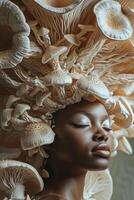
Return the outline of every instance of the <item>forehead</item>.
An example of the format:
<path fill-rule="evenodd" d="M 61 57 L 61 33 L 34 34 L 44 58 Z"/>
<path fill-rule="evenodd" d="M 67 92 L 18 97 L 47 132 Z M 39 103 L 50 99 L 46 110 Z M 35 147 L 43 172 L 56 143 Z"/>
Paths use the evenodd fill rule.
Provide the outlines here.
<path fill-rule="evenodd" d="M 65 118 L 67 119 L 78 113 L 86 115 L 97 118 L 108 118 L 108 114 L 104 106 L 105 105 L 103 105 L 97 101 L 95 102 L 93 102 L 85 101 L 84 100 L 80 102 L 69 106 L 62 110 L 58 111 L 55 115 L 56 118 L 60 118 L 61 120 Z"/>

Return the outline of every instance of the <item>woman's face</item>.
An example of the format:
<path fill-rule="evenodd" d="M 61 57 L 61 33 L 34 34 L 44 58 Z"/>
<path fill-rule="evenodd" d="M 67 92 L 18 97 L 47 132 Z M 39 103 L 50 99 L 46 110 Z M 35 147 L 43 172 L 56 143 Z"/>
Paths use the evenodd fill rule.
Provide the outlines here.
<path fill-rule="evenodd" d="M 110 120 L 106 110 L 104 106 L 98 102 L 90 103 L 92 102 L 82 101 L 82 102 L 68 106 L 66 109 L 58 111 L 54 116 L 55 126 L 54 130 L 56 134 L 56 140 L 54 143 L 54 147 L 60 159 L 73 163 L 75 165 L 88 170 L 102 170 L 107 168 L 108 166 L 110 155 L 110 149 L 107 143 L 110 133 L 111 129 L 110 124 Z"/>

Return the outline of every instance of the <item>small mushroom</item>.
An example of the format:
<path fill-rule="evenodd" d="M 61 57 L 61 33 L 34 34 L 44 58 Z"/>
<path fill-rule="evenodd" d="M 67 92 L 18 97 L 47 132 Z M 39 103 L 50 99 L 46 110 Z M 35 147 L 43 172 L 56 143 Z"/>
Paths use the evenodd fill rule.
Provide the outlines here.
<path fill-rule="evenodd" d="M 8 108 L 12 108 L 10 107 L 16 102 L 20 100 L 20 98 L 13 95 L 10 95 L 8 98 L 7 103 L 6 101 L 6 106 L 4 107 Z"/>
<path fill-rule="evenodd" d="M 67 51 L 67 47 L 63 46 L 58 47 L 54 46 L 49 46 L 46 50 L 45 54 L 44 54 L 42 59 L 42 63 L 45 64 L 48 62 L 49 62 L 53 69 L 53 71 L 49 73 L 49 74 L 44 77 L 44 80 L 45 84 L 50 85 L 59 85 L 63 86 L 64 85 L 68 85 L 72 83 L 72 79 L 70 75 L 65 71 L 62 70 L 60 65 L 59 58 L 61 55 Z"/>
<path fill-rule="evenodd" d="M 27 124 L 25 128 L 23 129 L 21 139 L 21 145 L 24 150 L 28 150 L 47 144 L 51 144 L 54 140 L 55 133 L 53 131 L 49 125 L 43 122 L 38 122 L 40 123 L 31 123 Z"/>
<path fill-rule="evenodd" d="M 43 181 L 36 169 L 34 168 L 30 165 L 29 164 L 17 161 L 9 160 L 3 160 L 5 161 L 0 161 L 0 190 L 2 190 L 6 195 L 10 195 L 8 197 L 13 200 L 25 200 L 25 190 L 28 194 L 33 195 L 34 195 L 42 191 L 44 186 Z"/>
<path fill-rule="evenodd" d="M 125 153 L 129 155 L 131 155 L 133 152 L 132 148 L 129 142 L 126 137 L 124 137 L 124 136 L 120 138 L 119 143 L 117 150 L 123 151 Z"/>
<path fill-rule="evenodd" d="M 9 108 L 5 109 L 3 109 L 1 116 L 1 127 L 4 129 L 8 127 L 12 117 L 13 109 Z"/>
<path fill-rule="evenodd" d="M 76 36 L 78 39 L 85 35 L 87 32 L 90 32 L 95 30 L 94 26 L 90 25 L 88 25 L 78 24 L 78 26 L 81 31 L 81 32 L 76 35 Z"/>
<path fill-rule="evenodd" d="M 89 93 L 90 94 L 95 96 L 98 97 L 105 99 L 109 98 L 110 96 L 109 90 L 107 88 L 103 82 L 99 79 L 97 75 L 91 74 L 93 75 L 84 76 L 78 80 L 77 84 L 78 88 L 79 88 Z"/>
<path fill-rule="evenodd" d="M 94 12 L 97 18 L 98 25 L 101 30 L 105 36 L 111 39 L 116 40 L 126 40 L 132 37 L 133 31 L 133 29 L 128 17 L 123 14 L 125 13 L 122 12 L 120 3 L 114 0 L 101 0 L 96 4 L 94 8 Z"/>
<path fill-rule="evenodd" d="M 45 28 L 46 27 L 41 27 L 38 32 L 38 34 L 40 38 L 40 40 L 44 46 L 45 47 L 49 47 L 47 46 L 51 45 L 51 41 L 49 35 L 49 31 L 50 33 L 49 29 Z"/>
<path fill-rule="evenodd" d="M 17 104 L 14 110 L 13 117 L 14 118 L 18 118 L 25 112 L 31 109 L 32 108 L 28 105 L 26 104 Z"/>

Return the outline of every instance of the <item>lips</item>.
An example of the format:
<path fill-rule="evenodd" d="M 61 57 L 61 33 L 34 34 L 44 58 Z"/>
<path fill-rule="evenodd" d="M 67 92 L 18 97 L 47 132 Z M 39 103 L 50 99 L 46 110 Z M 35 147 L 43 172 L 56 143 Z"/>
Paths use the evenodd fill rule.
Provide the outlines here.
<path fill-rule="evenodd" d="M 107 160 L 110 156 L 110 148 L 105 144 L 101 144 L 97 145 L 96 147 L 94 147 L 92 151 L 93 155 L 97 156 L 98 157 L 107 158 Z"/>

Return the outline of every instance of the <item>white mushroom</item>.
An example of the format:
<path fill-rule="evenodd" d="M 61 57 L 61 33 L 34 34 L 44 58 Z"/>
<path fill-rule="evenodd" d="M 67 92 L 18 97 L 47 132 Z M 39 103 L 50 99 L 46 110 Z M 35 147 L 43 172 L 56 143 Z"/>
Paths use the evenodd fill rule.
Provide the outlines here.
<path fill-rule="evenodd" d="M 28 150 L 47 144 L 51 144 L 54 140 L 55 133 L 53 131 L 49 125 L 43 122 L 39 122 L 41 123 L 30 123 L 26 125 L 26 126 L 22 132 L 21 141 L 21 145 L 24 150 Z"/>
<path fill-rule="evenodd" d="M 53 46 L 49 46 L 46 50 L 45 54 L 44 54 L 42 59 L 42 63 L 45 64 L 48 62 L 49 62 L 53 69 L 53 71 L 49 73 L 49 74 L 44 77 L 44 82 L 48 85 L 68 85 L 72 83 L 72 79 L 70 75 L 66 72 L 62 70 L 60 64 L 59 59 L 60 55 L 61 55 L 67 51 L 67 47 L 63 46 L 59 47 Z"/>
<path fill-rule="evenodd" d="M 29 110 L 30 110 L 31 107 L 29 105 L 25 104 L 17 104 L 14 110 L 13 117 L 14 118 L 18 118 L 25 112 Z"/>
<path fill-rule="evenodd" d="M 8 108 L 12 108 L 10 107 L 16 102 L 20 100 L 20 98 L 13 95 L 10 95 L 8 98 L 7 103 L 6 101 L 6 106 L 4 107 Z"/>
<path fill-rule="evenodd" d="M 4 59 L 2 55 L 0 58 L 1 62 L 0 63 L 0 68 L 3 69 L 8 68 L 12 68 L 19 64 L 22 60 L 28 53 L 30 49 L 30 43 L 28 37 L 29 33 L 30 35 L 30 30 L 28 25 L 27 24 L 24 16 L 21 10 L 15 4 L 8 0 L 1 0 L 0 3 L 1 14 L 0 17 L 0 26 L 5 26 L 10 28 L 13 34 L 12 41 L 12 48 L 8 49 L 9 53 L 10 52 L 7 57 L 7 59 Z"/>
<path fill-rule="evenodd" d="M 109 170 L 105 170 L 101 171 L 88 171 L 88 172 L 85 179 L 85 184 L 83 198 L 85 200 L 110 200 L 112 195 L 113 189 L 113 185 L 112 178 L 110 174 Z"/>
<path fill-rule="evenodd" d="M 120 3 L 114 0 L 101 0 L 96 4 L 94 8 L 94 12 L 97 18 L 98 25 L 101 30 L 105 36 L 111 39 L 116 40 L 126 40 L 132 37 L 133 31 L 132 25 L 131 24 L 127 16 L 124 15 L 121 9 L 121 7 Z"/>
<path fill-rule="evenodd" d="M 10 123 L 12 117 L 13 109 L 9 108 L 5 109 L 3 109 L 1 116 L 1 127 L 4 129 L 9 128 L 7 127 L 11 124 Z"/>
<path fill-rule="evenodd" d="M 44 186 L 43 181 L 36 169 L 34 168 L 30 165 L 22 162 L 10 160 L 6 160 L 4 161 L 0 161 L 0 190 L 1 190 L 13 200 L 25 200 L 25 190 L 28 194 L 33 195 L 34 195 L 41 191 L 42 191 Z"/>
<path fill-rule="evenodd" d="M 109 91 L 105 85 L 99 78 L 97 75 L 91 74 L 93 75 L 84 76 L 78 80 L 77 85 L 79 88 L 87 92 L 92 95 L 102 98 L 106 99 L 110 97 L 110 95 Z"/>
<path fill-rule="evenodd" d="M 38 34 L 40 38 L 41 43 L 45 46 L 43 47 L 49 47 L 47 46 L 51 45 L 51 41 L 49 35 L 49 31 L 50 33 L 49 29 L 45 28 L 46 27 L 41 27 L 38 32 Z"/>

